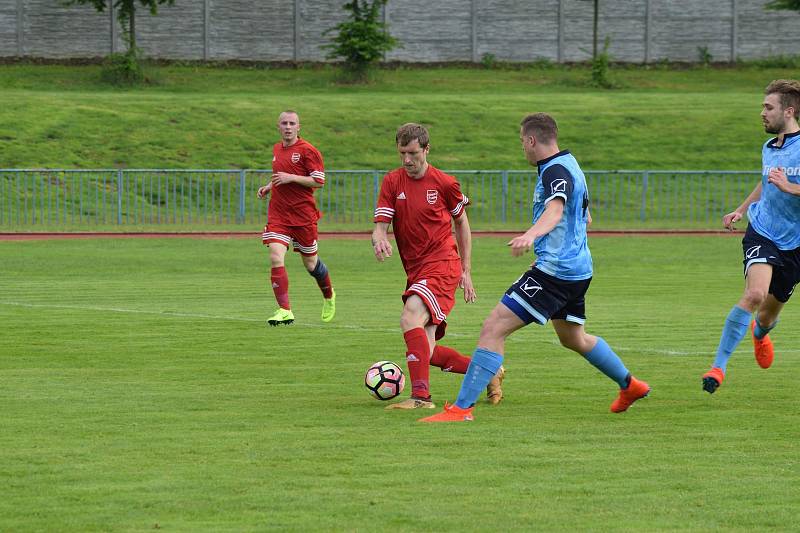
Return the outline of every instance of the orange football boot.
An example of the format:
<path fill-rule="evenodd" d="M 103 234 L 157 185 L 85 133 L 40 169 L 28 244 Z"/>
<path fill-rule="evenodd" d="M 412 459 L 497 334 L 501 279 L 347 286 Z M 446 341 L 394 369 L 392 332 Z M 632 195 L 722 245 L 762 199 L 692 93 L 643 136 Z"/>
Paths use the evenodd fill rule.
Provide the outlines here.
<path fill-rule="evenodd" d="M 647 396 L 650 392 L 651 388 L 646 382 L 640 381 L 632 376 L 631 377 L 630 383 L 627 389 L 621 389 L 618 396 L 611 405 L 611 411 L 615 413 L 620 413 L 625 411 L 636 401 Z"/>
<path fill-rule="evenodd" d="M 703 389 L 712 395 L 722 383 L 725 377 L 722 369 L 717 367 L 712 367 L 712 369 L 703 375 L 702 379 Z"/>
<path fill-rule="evenodd" d="M 472 414 L 473 408 L 463 409 L 453 404 L 445 403 L 444 409 L 441 413 L 417 420 L 421 422 L 458 422 L 473 421 L 474 419 Z"/>
<path fill-rule="evenodd" d="M 755 358 L 758 364 L 761 368 L 766 369 L 770 367 L 774 358 L 774 350 L 772 341 L 770 339 L 768 334 L 760 339 L 756 338 L 754 331 L 756 324 L 755 320 L 751 322 L 751 329 L 754 347 Z"/>

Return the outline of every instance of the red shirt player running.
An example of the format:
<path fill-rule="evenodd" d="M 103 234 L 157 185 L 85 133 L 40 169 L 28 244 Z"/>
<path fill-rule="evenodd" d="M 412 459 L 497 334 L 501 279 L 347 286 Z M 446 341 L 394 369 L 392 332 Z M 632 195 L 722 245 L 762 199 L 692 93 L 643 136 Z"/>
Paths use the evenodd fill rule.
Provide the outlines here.
<path fill-rule="evenodd" d="M 466 303 L 475 302 L 476 296 L 471 277 L 471 232 L 465 208 L 468 202 L 455 178 L 428 164 L 429 136 L 426 128 L 417 124 L 405 124 L 399 128 L 395 139 L 403 167 L 388 173 L 383 179 L 374 218 L 375 226 L 372 236 L 373 249 L 377 259 L 383 261 L 392 255 L 392 247 L 388 239 L 388 225 L 392 224 L 396 242 L 407 277 L 406 288 L 402 296 L 404 302 L 401 324 L 407 349 L 406 357 L 412 388 L 411 398 L 388 406 L 387 409 L 435 408 L 430 396 L 429 365 L 464 375 L 471 359 L 449 347 L 436 345 L 436 341 L 444 336 L 447 316 L 455 304 L 455 289 L 461 286 Z M 502 372 L 487 387 L 489 402 L 497 404 L 502 397 Z M 452 231 L 451 220 L 455 227 L 455 240 Z"/>
<path fill-rule="evenodd" d="M 269 247 L 271 266 L 271 283 L 279 308 L 267 321 L 272 326 L 291 324 L 294 320 L 288 293 L 289 282 L 284 263 L 286 251 L 291 246 L 295 252 L 299 252 L 306 270 L 314 277 L 323 295 L 322 322 L 330 322 L 335 315 L 335 293 L 332 287 L 327 267 L 317 255 L 317 222 L 320 217 L 314 198 L 314 189 L 324 186 L 325 176 L 322 156 L 314 146 L 299 137 L 300 123 L 298 114 L 290 109 L 280 114 L 277 126 L 283 140 L 273 145 L 272 174 L 270 182 L 258 189 L 258 197 L 262 199 L 271 193 L 268 211 L 268 221 L 262 236 L 263 243 Z"/>

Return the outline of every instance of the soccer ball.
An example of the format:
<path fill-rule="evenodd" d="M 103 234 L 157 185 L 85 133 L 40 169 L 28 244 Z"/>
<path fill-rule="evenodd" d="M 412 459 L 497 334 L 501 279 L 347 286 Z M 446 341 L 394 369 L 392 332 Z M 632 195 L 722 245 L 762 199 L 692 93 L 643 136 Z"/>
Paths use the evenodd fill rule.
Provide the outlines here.
<path fill-rule="evenodd" d="M 388 400 L 396 397 L 403 391 L 405 383 L 405 376 L 401 368 L 393 362 L 389 361 L 380 361 L 373 364 L 367 371 L 365 377 L 365 385 L 372 396 L 379 400 Z"/>

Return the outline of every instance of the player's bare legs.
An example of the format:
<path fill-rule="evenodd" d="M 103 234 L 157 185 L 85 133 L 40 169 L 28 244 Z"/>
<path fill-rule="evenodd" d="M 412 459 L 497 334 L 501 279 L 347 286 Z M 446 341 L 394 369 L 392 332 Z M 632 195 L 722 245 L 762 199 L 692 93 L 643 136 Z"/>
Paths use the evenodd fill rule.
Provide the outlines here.
<path fill-rule="evenodd" d="M 502 376 L 504 372 L 502 365 L 505 339 L 513 332 L 525 326 L 522 320 L 502 303 L 498 303 L 483 323 L 477 347 L 473 353 L 471 361 L 463 380 L 456 402 L 452 405 L 446 404 L 443 412 L 420 420 L 426 422 L 473 421 L 472 410 L 480 395 L 498 375 Z"/>
<path fill-rule="evenodd" d="M 316 281 L 323 295 L 323 305 L 321 317 L 323 322 L 329 322 L 334 318 L 335 312 L 335 292 L 333 289 L 327 267 L 322 261 L 317 254 L 312 255 L 301 255 L 304 266 L 307 271 Z"/>
<path fill-rule="evenodd" d="M 637 400 L 647 396 L 651 390 L 648 384 L 633 377 L 618 356 L 602 338 L 586 333 L 583 324 L 568 321 L 561 319 L 553 319 L 552 323 L 562 345 L 563 346 L 580 354 L 591 364 L 608 377 L 617 383 L 620 388 L 619 396 L 611 405 L 612 412 L 624 412 Z"/>
<path fill-rule="evenodd" d="M 478 344 L 479 348 L 483 348 L 501 355 L 504 355 L 504 343 L 506 338 L 515 331 L 525 326 L 525 323 L 507 307 L 501 303 L 498 303 L 484 322 L 480 334 Z"/>
<path fill-rule="evenodd" d="M 271 283 L 274 294 L 279 307 L 275 312 L 268 320 L 268 324 L 272 326 L 283 325 L 288 325 L 294 322 L 294 318 L 290 304 L 288 291 L 289 285 L 288 276 L 285 267 L 285 255 L 288 249 L 285 245 L 274 242 L 269 243 L 269 254 L 271 266 Z"/>
<path fill-rule="evenodd" d="M 744 337 L 750 325 L 753 312 L 761 308 L 767 300 L 772 274 L 772 266 L 766 263 L 755 263 L 748 268 L 746 276 L 746 285 L 743 295 L 727 316 L 712 368 L 702 377 L 703 390 L 713 394 L 724 380 L 727 363 L 732 353 Z M 768 313 L 771 306 L 767 305 Z"/>

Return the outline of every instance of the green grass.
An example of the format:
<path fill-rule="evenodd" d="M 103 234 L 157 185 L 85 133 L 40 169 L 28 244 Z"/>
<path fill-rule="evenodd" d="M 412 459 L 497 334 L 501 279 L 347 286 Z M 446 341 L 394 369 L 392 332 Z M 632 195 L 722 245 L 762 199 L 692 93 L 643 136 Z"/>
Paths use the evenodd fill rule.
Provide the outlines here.
<path fill-rule="evenodd" d="M 122 239 L 0 242 L 0 356 L 2 423 L 0 434 L 0 530 L 136 531 L 159 528 L 172 531 L 335 530 L 467 531 L 472 530 L 792 530 L 800 506 L 795 414 L 800 406 L 793 384 L 800 367 L 797 303 L 789 303 L 773 336 L 778 356 L 770 371 L 757 368 L 747 338 L 732 359 L 725 385 L 712 397 L 700 391 L 700 376 L 711 362 L 724 318 L 741 291 L 740 245 L 737 238 L 593 238 L 596 275 L 588 296 L 588 330 L 607 339 L 634 373 L 654 386 L 652 395 L 621 416 L 607 412 L 616 387 L 576 355 L 559 347 L 550 328 L 530 327 L 512 336 L 507 345 L 506 400 L 497 407 L 478 405 L 474 424 L 429 427 L 414 421 L 422 414 L 385 412 L 360 383 L 370 363 L 386 357 L 402 363 L 404 349 L 398 323 L 404 279 L 398 258 L 378 265 L 364 240 L 323 240 L 321 250 L 339 294 L 336 321 L 322 325 L 318 289 L 293 256 L 288 265 L 296 324 L 276 330 L 263 325 L 274 304 L 267 278 L 267 255 L 257 240 Z M 481 238 L 474 241 L 474 277 L 480 301 L 469 306 L 459 302 L 451 316 L 446 343 L 467 353 L 473 349 L 482 320 L 527 263 L 510 257 L 502 239 Z M 456 397 L 460 376 L 432 372 L 432 390 L 438 402 Z"/>
<path fill-rule="evenodd" d="M 532 66 L 514 69 L 403 68 L 381 70 L 372 84 L 360 88 L 338 84 L 333 68 L 216 68 L 187 66 L 149 67 L 156 84 L 126 91 L 99 83 L 99 66 L 0 65 L 0 168 L 262 168 L 270 164 L 270 146 L 278 139 L 273 125 L 280 110 L 293 107 L 302 113 L 303 134 L 323 151 L 328 169 L 389 168 L 398 165 L 393 136 L 398 125 L 412 120 L 429 124 L 432 136 L 431 162 L 444 169 L 527 169 L 518 141 L 518 122 L 526 112 L 549 111 L 560 121 L 562 147 L 571 148 L 586 169 L 758 169 L 761 144 L 765 138 L 758 116 L 764 86 L 774 78 L 795 76 L 795 69 L 748 66 L 718 69 L 617 68 L 612 72 L 619 89 L 610 91 L 587 88 L 587 67 Z"/>

